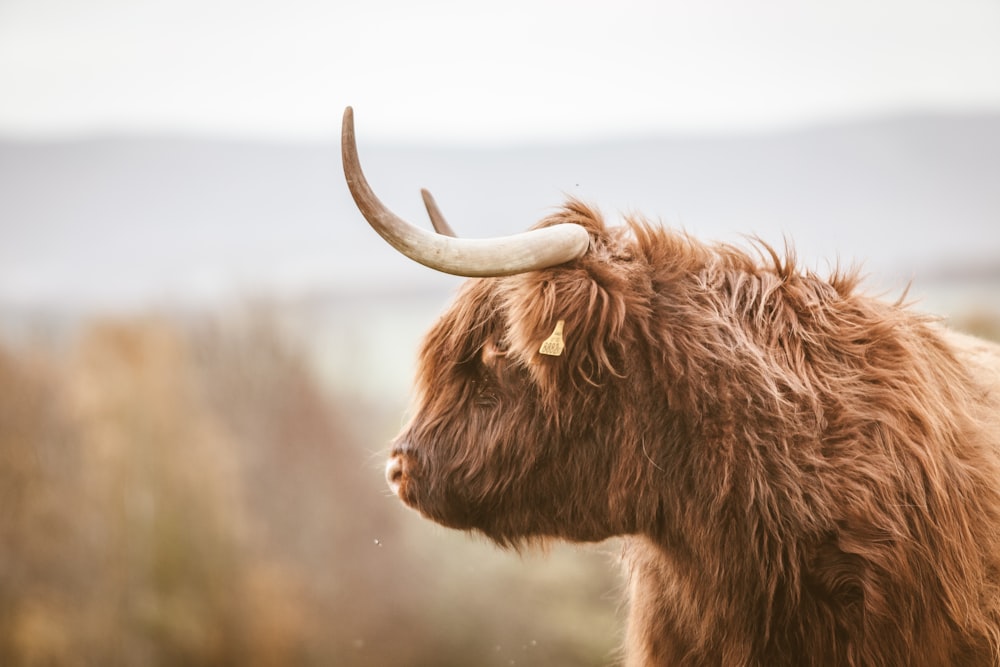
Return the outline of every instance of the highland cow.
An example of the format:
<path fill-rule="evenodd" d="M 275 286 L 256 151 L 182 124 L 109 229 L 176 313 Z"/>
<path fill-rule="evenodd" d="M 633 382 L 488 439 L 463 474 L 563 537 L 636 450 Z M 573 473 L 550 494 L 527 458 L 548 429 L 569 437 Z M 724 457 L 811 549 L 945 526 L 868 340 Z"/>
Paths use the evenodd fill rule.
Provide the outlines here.
<path fill-rule="evenodd" d="M 837 666 L 998 665 L 1000 657 L 1000 347 L 950 332 L 927 317 L 861 294 L 855 273 L 840 271 L 825 280 L 759 243 L 755 252 L 704 243 L 635 218 L 609 229 L 595 210 L 574 200 L 527 233 L 485 242 L 455 238 L 428 195 L 425 199 L 437 233 L 414 227 L 392 214 L 376 198 L 360 172 L 350 108 L 344 118 L 343 150 L 347 181 L 359 208 L 374 228 L 403 253 L 435 269 L 472 277 L 427 336 L 420 354 L 415 415 L 393 445 L 386 477 L 401 501 L 442 525 L 481 533 L 505 547 L 553 538 L 583 542 L 623 535 L 631 589 L 625 658 L 628 665 Z"/>

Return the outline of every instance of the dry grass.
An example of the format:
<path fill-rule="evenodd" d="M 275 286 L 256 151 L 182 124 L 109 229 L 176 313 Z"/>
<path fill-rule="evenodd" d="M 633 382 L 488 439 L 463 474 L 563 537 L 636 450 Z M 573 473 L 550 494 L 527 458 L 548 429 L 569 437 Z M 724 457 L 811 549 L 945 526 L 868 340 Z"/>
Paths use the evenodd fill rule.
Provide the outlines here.
<path fill-rule="evenodd" d="M 319 389 L 307 359 L 279 334 L 268 316 L 250 316 L 237 323 L 174 323 L 153 319 L 92 324 L 65 349 L 0 348 L 0 645 L 0 665 L 490 665 L 609 664 L 617 641 L 618 581 L 606 552 L 559 548 L 547 557 L 510 555 L 430 525 L 389 498 L 381 479 L 379 447 L 398 424 L 397 410 L 332 402 Z"/>

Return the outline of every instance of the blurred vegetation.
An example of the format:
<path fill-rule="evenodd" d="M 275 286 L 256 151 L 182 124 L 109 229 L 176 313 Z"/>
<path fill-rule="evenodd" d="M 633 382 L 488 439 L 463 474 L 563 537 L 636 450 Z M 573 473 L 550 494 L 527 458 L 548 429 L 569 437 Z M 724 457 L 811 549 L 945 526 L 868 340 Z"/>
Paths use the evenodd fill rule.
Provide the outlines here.
<path fill-rule="evenodd" d="M 596 665 L 616 663 L 622 593 L 615 544 L 583 548 L 556 546 L 547 554 L 510 554 L 467 536 L 433 526 L 391 498 L 382 479 L 383 445 L 399 425 L 399 406 L 373 406 L 325 395 L 304 352 L 280 333 L 271 316 L 253 313 L 235 320 L 147 318 L 85 325 L 60 346 L 21 341 L 0 348 L 0 665 L 434 665 Z"/>
<path fill-rule="evenodd" d="M 953 318 L 951 323 L 955 328 L 976 336 L 986 339 L 1000 342 L 1000 313 L 992 313 L 982 309 L 981 311 L 969 313 Z"/>

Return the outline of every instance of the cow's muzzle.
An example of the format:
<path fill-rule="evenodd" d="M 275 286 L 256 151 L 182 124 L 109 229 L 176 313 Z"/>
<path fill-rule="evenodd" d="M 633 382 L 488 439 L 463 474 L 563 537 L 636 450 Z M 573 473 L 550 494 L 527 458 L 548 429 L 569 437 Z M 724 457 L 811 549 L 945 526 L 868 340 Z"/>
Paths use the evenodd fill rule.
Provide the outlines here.
<path fill-rule="evenodd" d="M 394 454 L 387 462 L 385 474 L 388 485 L 394 494 L 398 496 L 406 477 L 406 465 L 401 454 Z"/>
<path fill-rule="evenodd" d="M 416 471 L 416 461 L 413 453 L 407 444 L 396 444 L 392 449 L 385 471 L 386 480 L 393 494 L 406 502 L 406 488 L 412 476 Z"/>

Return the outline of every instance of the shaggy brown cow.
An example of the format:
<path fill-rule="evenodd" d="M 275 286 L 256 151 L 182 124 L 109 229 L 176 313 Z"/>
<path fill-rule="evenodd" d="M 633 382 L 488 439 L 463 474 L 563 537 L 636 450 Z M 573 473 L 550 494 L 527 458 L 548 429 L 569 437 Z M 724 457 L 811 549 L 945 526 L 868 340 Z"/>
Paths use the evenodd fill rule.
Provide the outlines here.
<path fill-rule="evenodd" d="M 347 181 L 365 218 L 398 249 L 435 269 L 483 277 L 470 280 L 427 337 L 420 356 L 415 417 L 395 442 L 387 470 L 390 485 L 405 503 L 445 526 L 481 532 L 503 546 L 552 537 L 584 542 L 625 535 L 631 590 L 626 657 L 628 665 L 847 665 L 886 666 L 1000 665 L 1000 347 L 946 331 L 927 318 L 858 293 L 856 275 L 841 272 L 824 281 L 762 245 L 756 256 L 728 246 L 706 244 L 634 219 L 622 228 L 607 228 L 595 211 L 574 200 L 532 231 L 506 240 L 498 256 L 492 243 L 453 239 L 428 198 L 438 235 L 406 224 L 378 202 L 360 173 L 349 109 L 345 117 L 343 145 Z"/>

